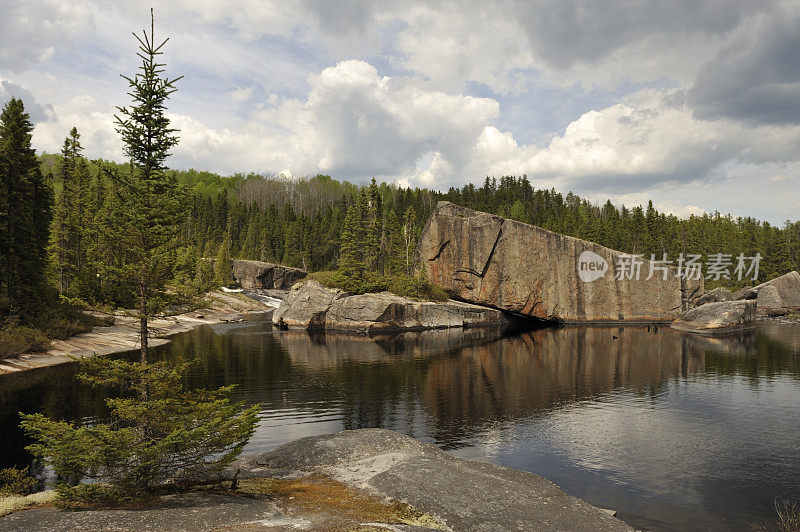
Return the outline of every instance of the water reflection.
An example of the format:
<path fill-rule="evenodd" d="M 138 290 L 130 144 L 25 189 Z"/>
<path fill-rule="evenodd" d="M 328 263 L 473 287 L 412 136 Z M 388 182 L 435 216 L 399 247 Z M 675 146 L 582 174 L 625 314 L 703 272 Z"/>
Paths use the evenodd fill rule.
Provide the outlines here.
<path fill-rule="evenodd" d="M 259 452 L 299 436 L 360 427 L 388 427 L 437 444 L 459 456 L 497 462 L 542 474 L 572 493 L 599 505 L 619 509 L 623 517 L 636 526 L 679 529 L 742 528 L 771 517 L 771 500 L 776 496 L 800 498 L 800 359 L 800 326 L 763 323 L 756 333 L 722 339 L 689 336 L 662 327 L 570 327 L 532 331 L 509 338 L 487 329 L 429 331 L 371 338 L 340 334 L 317 335 L 275 331 L 259 324 L 235 324 L 197 329 L 158 349 L 157 358 L 183 356 L 200 360 L 187 379 L 192 386 L 213 387 L 236 382 L 238 399 L 262 404 L 261 425 L 245 452 Z M 103 397 L 74 383 L 71 367 L 61 367 L 0 380 L 1 420 L 6 429 L 0 439 L 3 464 L 28 462 L 16 423 L 16 411 L 42 411 L 52 416 L 89 422 L 104 414 Z"/>

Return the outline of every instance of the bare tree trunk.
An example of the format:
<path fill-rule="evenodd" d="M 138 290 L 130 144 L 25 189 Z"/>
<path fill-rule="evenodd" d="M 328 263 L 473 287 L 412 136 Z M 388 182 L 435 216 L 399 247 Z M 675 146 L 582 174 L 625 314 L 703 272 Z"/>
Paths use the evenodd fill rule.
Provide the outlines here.
<path fill-rule="evenodd" d="M 148 358 L 148 329 L 147 306 L 147 292 L 145 283 L 140 283 L 140 300 L 139 304 L 140 322 L 140 362 L 143 364 L 147 364 Z M 142 382 L 141 399 L 146 402 L 148 396 L 146 383 Z"/>

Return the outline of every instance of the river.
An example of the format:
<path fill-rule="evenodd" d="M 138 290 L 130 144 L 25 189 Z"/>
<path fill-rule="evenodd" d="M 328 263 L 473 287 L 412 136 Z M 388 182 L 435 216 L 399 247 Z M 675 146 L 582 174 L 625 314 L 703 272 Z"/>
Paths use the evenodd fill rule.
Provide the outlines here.
<path fill-rule="evenodd" d="M 259 453 L 298 437 L 361 427 L 386 427 L 435 444 L 458 457 L 498 463 L 542 475 L 576 496 L 598 506 L 619 510 L 619 517 L 635 527 L 656 530 L 746 529 L 774 518 L 773 502 L 777 496 L 800 501 L 800 324 L 760 323 L 755 333 L 723 339 L 709 339 L 677 333 L 666 327 L 568 327 L 543 329 L 502 337 L 485 329 L 430 331 L 371 339 L 341 334 L 315 335 L 275 330 L 260 322 L 206 326 L 176 336 L 172 343 L 155 349 L 154 358 L 188 357 L 200 359 L 188 378 L 190 386 L 215 387 L 235 382 L 237 399 L 262 403 L 259 428 L 244 452 Z M 52 417 L 90 423 L 104 413 L 103 396 L 74 382 L 72 364 L 0 378 L 0 466 L 32 464 L 23 434 L 17 429 L 18 413 L 41 411 Z M 40 465 L 33 464 L 33 470 L 46 477 Z"/>

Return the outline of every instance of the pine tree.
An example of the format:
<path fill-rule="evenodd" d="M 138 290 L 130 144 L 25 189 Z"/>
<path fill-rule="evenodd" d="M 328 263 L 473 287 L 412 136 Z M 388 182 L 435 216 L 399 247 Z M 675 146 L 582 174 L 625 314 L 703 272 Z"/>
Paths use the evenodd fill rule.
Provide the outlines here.
<path fill-rule="evenodd" d="M 341 235 L 341 241 L 339 265 L 339 269 L 348 276 L 355 277 L 359 277 L 363 275 L 365 267 L 364 264 L 364 235 L 362 209 L 362 204 L 359 203 L 352 206 L 348 209 Z"/>
<path fill-rule="evenodd" d="M 416 241 L 417 237 L 416 232 L 416 214 L 413 205 L 408 207 L 403 218 L 403 230 L 405 259 L 406 273 L 410 275 L 413 267 L 413 257 L 416 247 Z"/>
<path fill-rule="evenodd" d="M 131 164 L 128 173 L 110 171 L 109 175 L 115 182 L 114 193 L 109 202 L 109 215 L 105 218 L 113 235 L 113 249 L 122 260 L 117 262 L 113 270 L 116 278 L 137 301 L 141 337 L 140 350 L 142 362 L 146 362 L 148 349 L 148 318 L 162 310 L 170 301 L 166 285 L 173 272 L 174 258 L 183 216 L 182 202 L 186 195 L 184 190 L 177 182 L 173 173 L 166 172 L 165 160 L 179 140 L 166 115 L 166 102 L 175 90 L 174 83 L 181 78 L 171 79 L 163 77 L 164 65 L 156 61 L 168 39 L 156 45 L 152 20 L 150 35 L 145 30 L 142 37 L 134 34 L 139 44 L 139 56 L 143 59 L 139 71 L 134 77 L 121 76 L 128 81 L 133 105 L 129 107 L 118 107 L 119 114 L 115 116 L 116 130 L 121 136 Z"/>
<path fill-rule="evenodd" d="M 52 217 L 52 192 L 43 176 L 31 142 L 33 126 L 21 100 L 12 98 L 4 107 L 0 116 L 0 228 L 0 315 L 20 311 L 24 314 L 30 314 L 39 306 L 46 294 L 45 271 L 50 225 Z"/>
<path fill-rule="evenodd" d="M 385 226 L 386 242 L 384 252 L 384 262 L 386 273 L 393 275 L 398 275 L 406 272 L 405 251 L 405 244 L 402 231 L 397 216 L 393 210 L 389 210 L 385 218 Z"/>
<path fill-rule="evenodd" d="M 219 286 L 229 286 L 233 281 L 230 252 L 230 238 L 226 236 L 226 237 L 220 245 L 216 257 L 214 265 L 215 281 Z"/>

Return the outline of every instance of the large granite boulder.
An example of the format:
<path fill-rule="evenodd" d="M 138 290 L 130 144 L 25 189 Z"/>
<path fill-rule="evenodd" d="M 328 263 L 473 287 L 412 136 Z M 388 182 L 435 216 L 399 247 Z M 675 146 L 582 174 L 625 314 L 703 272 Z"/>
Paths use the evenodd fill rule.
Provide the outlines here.
<path fill-rule="evenodd" d="M 371 333 L 387 330 L 417 330 L 502 324 L 504 320 L 501 311 L 452 301 L 441 303 L 416 301 L 385 292 L 376 294 L 355 295 L 335 300 L 328 311 L 325 323 L 326 330 L 344 330 L 365 333 Z"/>
<path fill-rule="evenodd" d="M 773 285 L 767 285 L 758 290 L 757 301 L 757 313 L 769 316 L 780 316 L 788 314 L 789 310 L 786 306 L 781 297 L 778 288 Z"/>
<path fill-rule="evenodd" d="M 756 286 L 744 288 L 738 291 L 734 295 L 734 299 L 758 299 L 761 307 L 761 292 L 767 287 L 771 287 L 775 290 L 769 289 L 768 300 L 764 300 L 764 304 L 769 303 L 775 303 L 779 298 L 783 307 L 792 308 L 800 308 L 800 273 L 793 271 L 784 275 Z"/>
<path fill-rule="evenodd" d="M 422 232 L 419 248 L 421 262 L 430 279 L 457 299 L 502 309 L 518 314 L 544 319 L 568 322 L 643 321 L 668 322 L 676 318 L 703 289 L 703 280 L 681 280 L 673 266 L 666 267 L 665 272 L 656 271 L 650 276 L 650 261 L 641 260 L 639 277 L 615 274 L 627 255 L 599 245 L 515 221 L 461 207 L 447 202 L 440 202 Z"/>
<path fill-rule="evenodd" d="M 273 325 L 283 328 L 311 330 L 324 330 L 327 313 L 334 301 L 347 295 L 340 290 L 330 289 L 313 280 L 309 280 L 293 288 L 274 312 L 272 318 Z"/>
<path fill-rule="evenodd" d="M 236 282 L 244 289 L 260 288 L 265 289 L 289 289 L 297 282 L 307 276 L 307 272 L 300 269 L 277 264 L 250 260 L 234 259 L 232 263 L 233 276 Z"/>
<path fill-rule="evenodd" d="M 709 303 L 714 302 L 729 301 L 733 299 L 733 294 L 727 289 L 723 287 L 718 287 L 705 293 L 694 300 L 694 306 L 700 306 Z"/>
<path fill-rule="evenodd" d="M 414 331 L 432 329 L 497 325 L 506 325 L 503 311 L 455 301 L 439 302 L 416 301 L 386 292 L 360 295 L 350 295 L 339 290 L 326 288 L 314 280 L 308 280 L 292 289 L 275 311 L 272 318 L 273 324 L 283 328 L 313 330 L 346 331 L 371 334 L 386 331 Z"/>
<path fill-rule="evenodd" d="M 678 319 L 671 323 L 671 327 L 677 330 L 710 336 L 714 336 L 739 332 L 751 329 L 755 326 L 756 312 L 756 301 L 748 300 L 734 300 L 736 301 L 714 302 L 703 305 L 686 312 Z"/>

